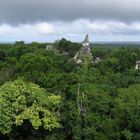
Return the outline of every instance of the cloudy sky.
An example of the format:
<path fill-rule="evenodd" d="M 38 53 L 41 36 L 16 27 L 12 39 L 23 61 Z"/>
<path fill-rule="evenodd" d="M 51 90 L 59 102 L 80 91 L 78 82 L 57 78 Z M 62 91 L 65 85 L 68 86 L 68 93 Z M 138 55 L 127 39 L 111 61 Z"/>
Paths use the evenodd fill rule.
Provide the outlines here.
<path fill-rule="evenodd" d="M 19 40 L 23 40 L 28 42 L 35 41 L 48 42 L 52 42 L 63 37 L 72 41 L 80 41 L 84 39 L 85 34 L 89 34 L 91 42 L 106 41 L 140 41 L 140 0 L 0 0 L 0 42 L 9 42 Z"/>

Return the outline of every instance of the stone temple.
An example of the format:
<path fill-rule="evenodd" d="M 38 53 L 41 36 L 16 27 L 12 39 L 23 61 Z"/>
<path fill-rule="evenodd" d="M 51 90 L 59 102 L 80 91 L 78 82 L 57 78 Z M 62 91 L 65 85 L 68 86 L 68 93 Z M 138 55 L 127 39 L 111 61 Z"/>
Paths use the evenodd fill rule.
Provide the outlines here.
<path fill-rule="evenodd" d="M 138 70 L 139 69 L 140 71 L 140 61 L 136 61 L 136 64 L 135 69 Z"/>
<path fill-rule="evenodd" d="M 89 57 L 89 58 L 92 62 L 93 58 L 92 53 L 90 51 L 90 45 L 88 36 L 87 34 L 83 42 L 82 43 L 82 47 L 79 52 L 75 55 L 74 59 L 77 60 L 77 63 L 82 63 L 81 56 L 81 55 L 85 55 L 85 56 Z"/>

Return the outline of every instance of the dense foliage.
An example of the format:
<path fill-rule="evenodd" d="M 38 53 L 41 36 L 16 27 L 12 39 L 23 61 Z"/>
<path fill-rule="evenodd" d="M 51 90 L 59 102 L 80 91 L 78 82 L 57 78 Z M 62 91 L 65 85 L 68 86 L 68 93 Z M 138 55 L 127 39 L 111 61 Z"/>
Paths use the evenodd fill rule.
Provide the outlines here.
<path fill-rule="evenodd" d="M 47 43 L 38 43 L 34 42 L 30 44 L 26 44 L 23 42 L 17 42 L 14 44 L 1 44 L 0 47 L 0 139 L 11 140 L 24 140 L 36 140 L 140 140 L 140 71 L 135 69 L 135 62 L 140 59 L 140 46 L 122 46 L 91 45 L 91 50 L 94 59 L 99 56 L 100 62 L 95 64 L 90 62 L 87 58 L 83 56 L 83 64 L 77 64 L 73 58 L 76 53 L 80 49 L 81 45 L 77 43 L 73 43 L 64 39 L 51 44 L 49 44 L 50 48 L 46 48 Z"/>

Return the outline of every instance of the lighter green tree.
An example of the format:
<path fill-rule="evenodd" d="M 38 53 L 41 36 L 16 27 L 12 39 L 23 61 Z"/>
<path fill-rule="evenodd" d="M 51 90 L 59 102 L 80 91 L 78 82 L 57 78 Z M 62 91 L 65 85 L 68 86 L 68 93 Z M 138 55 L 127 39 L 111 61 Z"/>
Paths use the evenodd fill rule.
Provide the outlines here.
<path fill-rule="evenodd" d="M 59 106 L 61 98 L 58 96 L 47 93 L 46 90 L 41 88 L 37 85 L 33 83 L 27 83 L 22 80 L 17 80 L 13 82 L 8 82 L 1 86 L 0 89 L 0 132 L 3 134 L 7 134 L 11 132 L 13 128 L 14 125 L 19 126 L 23 124 L 24 120 L 28 120 L 31 124 L 34 129 L 39 129 L 40 126 L 45 127 L 43 128 L 51 131 L 52 129 L 60 127 L 59 120 L 59 114 L 57 110 Z"/>

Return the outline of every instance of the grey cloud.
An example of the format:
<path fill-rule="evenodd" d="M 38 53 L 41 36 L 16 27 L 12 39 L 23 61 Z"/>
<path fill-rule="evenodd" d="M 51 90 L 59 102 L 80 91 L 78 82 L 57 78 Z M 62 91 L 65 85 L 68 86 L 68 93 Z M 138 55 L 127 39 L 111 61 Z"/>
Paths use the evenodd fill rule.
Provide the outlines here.
<path fill-rule="evenodd" d="M 115 20 L 119 21 L 128 22 L 139 21 L 140 19 L 140 1 L 138 0 L 0 0 L 0 23 L 18 24 L 21 23 L 28 23 L 47 21 L 71 21 L 79 19 L 98 20 Z"/>

